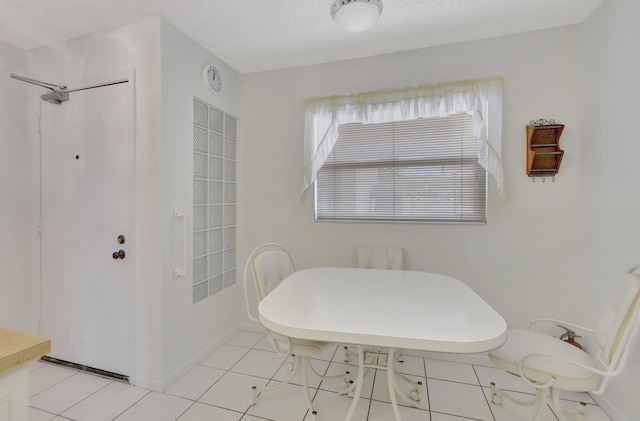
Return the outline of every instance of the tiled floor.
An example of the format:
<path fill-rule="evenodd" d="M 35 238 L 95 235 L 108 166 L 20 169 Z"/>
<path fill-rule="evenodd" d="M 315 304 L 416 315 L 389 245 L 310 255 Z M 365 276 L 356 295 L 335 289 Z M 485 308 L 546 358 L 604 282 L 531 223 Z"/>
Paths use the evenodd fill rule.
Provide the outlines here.
<path fill-rule="evenodd" d="M 39 362 L 32 363 L 30 375 L 30 421 L 54 420 L 183 421 L 309 421 L 300 378 L 294 378 L 292 384 L 260 396 L 256 405 L 249 407 L 247 399 L 251 386 L 277 382 L 285 377 L 287 369 L 284 359 L 275 353 L 263 334 L 240 332 L 212 354 L 163 394 L 65 368 Z M 532 392 L 517 378 L 492 367 L 488 359 L 486 365 L 472 365 L 429 358 L 407 351 L 404 363 L 398 365 L 398 370 L 426 384 L 418 409 L 402 405 L 400 409 L 404 421 L 451 421 L 474 420 L 507 421 L 530 420 L 536 408 L 517 408 L 507 403 L 500 407 L 490 403 L 489 384 L 494 380 L 501 388 L 517 392 L 519 396 Z M 367 375 L 354 421 L 391 421 L 395 419 L 390 405 L 385 372 L 371 370 Z M 319 421 L 342 421 L 352 400 L 338 393 L 338 380 L 321 380 L 312 376 L 311 385 Z M 336 375 L 348 370 L 355 374 L 356 367 L 344 364 L 342 348 L 332 347 L 312 363 L 317 371 Z M 612 421 L 589 396 L 573 394 L 563 396 L 567 407 L 575 406 L 573 401 L 588 402 L 589 420 L 594 421 Z M 543 421 L 557 421 L 551 410 L 547 408 Z"/>

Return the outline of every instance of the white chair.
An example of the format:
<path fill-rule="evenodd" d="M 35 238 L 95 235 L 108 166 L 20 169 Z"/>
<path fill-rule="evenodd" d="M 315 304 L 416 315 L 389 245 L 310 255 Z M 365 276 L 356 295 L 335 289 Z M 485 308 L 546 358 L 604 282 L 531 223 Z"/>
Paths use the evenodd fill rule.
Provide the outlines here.
<path fill-rule="evenodd" d="M 358 258 L 358 267 L 362 268 L 381 269 L 400 270 L 404 269 L 403 256 L 403 249 L 399 247 L 386 247 L 360 246 L 357 248 Z"/>
<path fill-rule="evenodd" d="M 363 246 L 358 246 L 358 267 L 361 268 L 380 269 L 389 270 L 404 270 L 403 248 L 398 247 Z M 404 355 L 402 350 L 398 350 L 396 355 L 397 361 L 401 363 L 404 362 Z"/>
<path fill-rule="evenodd" d="M 602 316 L 596 330 L 553 319 L 537 319 L 531 322 L 527 330 L 510 329 L 505 344 L 488 354 L 494 364 L 510 373 L 520 376 L 525 382 L 537 390 L 536 396 L 528 401 L 515 400 L 504 392 L 496 389 L 495 384 L 491 383 L 492 403 L 499 405 L 503 404 L 503 397 L 518 404 L 527 406 L 540 404 L 533 420 L 539 420 L 550 398 L 552 409 L 560 421 L 566 421 L 565 415 L 575 415 L 575 419 L 579 421 L 587 420 L 586 407 L 584 403 L 566 414 L 562 410 L 559 403 L 559 391 L 584 392 L 595 394 L 602 394 L 611 380 L 623 370 L 640 324 L 640 269 L 636 269 L 631 272 L 632 284 L 624 300 L 617 306 L 607 309 Z M 564 326 L 587 334 L 593 339 L 594 352 L 588 352 L 560 339 L 531 329 L 531 327 L 544 322 Z"/>
<path fill-rule="evenodd" d="M 358 263 L 358 267 L 368 269 L 399 270 L 404 270 L 403 248 L 397 247 L 370 246 L 357 246 Z M 417 407 L 423 388 L 422 382 L 415 382 L 407 377 L 396 373 L 396 378 L 399 378 L 411 385 L 412 389 L 409 394 L 409 398 L 400 393 L 400 389 L 396 382 L 396 389 L 405 403 Z M 361 368 L 371 368 L 384 369 L 385 365 L 373 363 L 373 358 L 386 357 L 387 354 L 385 350 L 377 348 L 365 349 L 365 366 Z M 395 362 L 404 363 L 404 354 L 402 350 L 398 350 L 395 354 Z M 350 362 L 352 351 L 345 346 L 344 349 L 344 362 Z M 356 387 L 353 385 L 340 393 L 349 393 Z"/>
<path fill-rule="evenodd" d="M 401 247 L 358 246 L 357 250 L 358 254 L 358 267 L 366 269 L 404 270 L 404 252 Z M 345 345 L 344 350 L 344 362 L 351 362 L 351 351 Z M 404 360 L 404 353 L 399 349 L 395 360 L 403 364 Z"/>
<path fill-rule="evenodd" d="M 404 270 L 403 257 L 404 253 L 402 248 L 398 247 L 368 246 L 357 246 L 358 268 L 372 269 L 399 270 Z M 351 352 L 345 345 L 344 350 L 344 362 L 351 362 Z M 400 363 L 404 362 L 404 355 L 402 350 L 397 350 L 396 359 Z"/>
<path fill-rule="evenodd" d="M 303 389 L 311 420 L 315 420 L 317 413 L 313 406 L 309 391 L 308 380 L 308 369 L 312 370 L 316 375 L 323 379 L 340 378 L 344 380 L 347 376 L 324 376 L 316 372 L 310 362 L 310 358 L 318 355 L 335 344 L 330 343 L 295 339 L 280 335 L 267 329 L 266 334 L 269 341 L 279 355 L 292 357 L 294 361 L 289 363 L 290 373 L 286 380 L 274 386 L 259 388 L 253 385 L 248 404 L 253 405 L 257 402 L 258 395 L 263 392 L 278 389 L 289 383 L 300 368 L 303 379 Z M 292 259 L 281 245 L 274 243 L 268 243 L 259 246 L 252 251 L 245 266 L 244 275 L 245 302 L 249 318 L 254 321 L 260 321 L 252 312 L 249 301 L 247 283 L 247 273 L 251 272 L 253 278 L 257 298 L 259 302 L 278 286 L 283 280 L 295 271 Z"/>

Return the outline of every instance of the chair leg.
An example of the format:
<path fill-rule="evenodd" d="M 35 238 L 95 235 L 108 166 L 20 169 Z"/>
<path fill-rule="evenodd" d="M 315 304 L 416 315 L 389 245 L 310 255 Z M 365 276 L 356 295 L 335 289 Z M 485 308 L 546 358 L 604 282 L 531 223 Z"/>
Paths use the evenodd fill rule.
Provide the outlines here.
<path fill-rule="evenodd" d="M 576 420 L 574 421 L 588 421 L 586 403 L 582 402 L 578 406 L 567 412 L 563 411 L 560 405 L 559 392 L 556 388 L 551 388 L 551 406 L 555 414 L 559 421 L 568 421 L 566 416 L 570 416 Z"/>
<path fill-rule="evenodd" d="M 379 353 L 367 348 L 366 351 L 363 347 L 359 347 L 358 351 L 362 350 L 363 356 L 363 365 L 358 368 L 358 377 L 361 370 L 363 374 L 362 377 L 364 378 L 368 375 L 372 368 L 378 368 L 377 364 L 373 363 L 373 360 L 379 356 Z M 357 387 L 357 381 L 349 380 L 348 376 L 351 372 L 347 371 L 345 377 L 341 383 L 338 394 L 341 395 L 346 395 L 351 398 L 355 397 L 354 396 L 354 392 Z M 353 351 L 349 350 L 348 353 L 353 353 Z"/>
<path fill-rule="evenodd" d="M 330 376 L 323 375 L 317 372 L 311 363 L 310 357 L 308 360 L 309 362 L 308 366 L 316 376 L 324 380 L 339 379 L 345 379 L 345 381 L 350 373 L 350 371 L 346 371 L 345 374 L 333 375 L 328 375 Z"/>
<path fill-rule="evenodd" d="M 365 364 L 364 353 L 365 355 L 363 348 L 359 344 L 358 348 L 358 367 L 359 367 L 356 381 L 355 382 L 355 391 L 353 391 L 353 400 L 350 407 L 346 417 L 345 416 L 345 421 L 351 421 L 356 409 L 358 403 L 360 399 L 360 394 L 361 394 L 364 376 L 364 372 L 363 368 Z"/>
<path fill-rule="evenodd" d="M 399 412 L 398 404 L 396 394 L 399 388 L 396 380 L 394 375 L 393 364 L 394 364 L 393 357 L 393 348 L 390 348 L 388 352 L 387 378 L 390 398 L 392 407 L 395 417 L 397 421 L 401 421 L 401 416 Z M 399 395 L 404 397 L 402 394 Z"/>
<path fill-rule="evenodd" d="M 315 372 L 311 366 L 309 357 L 305 356 L 301 357 L 302 363 L 302 368 L 301 366 L 303 381 L 303 390 L 309 411 L 310 416 L 312 421 L 316 421 L 317 411 L 315 411 L 310 394 L 309 388 L 308 377 L 308 368 L 310 367 Z"/>
<path fill-rule="evenodd" d="M 407 404 L 414 406 L 418 406 L 418 402 L 420 401 L 420 396 L 424 390 L 422 381 L 415 381 L 403 375 L 398 373 L 394 371 L 396 381 L 396 385 L 397 389 L 402 397 L 404 397 L 402 394 L 396 379 L 400 379 L 414 387 L 412 389 L 409 393 L 409 397 L 411 401 L 404 399 Z"/>
<path fill-rule="evenodd" d="M 293 359 L 293 367 L 290 368 L 290 372 L 287 378 L 283 381 L 275 385 L 258 388 L 257 386 L 253 386 L 250 394 L 248 400 L 250 406 L 256 404 L 258 397 L 261 393 L 279 389 L 289 383 L 296 373 L 300 365 L 300 358 L 293 354 L 291 356 Z"/>
<path fill-rule="evenodd" d="M 408 405 L 415 407 L 419 406 L 420 398 L 423 388 L 422 381 L 415 382 L 407 377 L 395 372 L 394 366 L 395 360 L 393 356 L 395 351 L 392 347 L 387 350 L 387 365 L 385 368 L 387 372 L 387 378 L 389 385 L 389 392 L 391 396 L 392 406 L 394 405 L 394 412 L 397 412 L 397 400 L 395 404 L 394 403 L 396 395 L 400 397 L 400 399 Z M 398 377 L 414 387 L 410 392 L 408 397 L 406 396 L 401 389 L 398 383 Z"/>
<path fill-rule="evenodd" d="M 561 408 L 559 402 L 559 393 L 557 389 L 555 388 L 551 388 L 550 395 L 551 393 L 551 405 L 553 410 L 559 421 L 566 421 L 563 410 Z"/>
<path fill-rule="evenodd" d="M 309 409 L 310 419 L 312 421 L 316 421 L 317 412 L 314 408 L 310 394 L 308 378 L 308 370 L 310 369 L 315 375 L 324 380 L 327 379 L 342 379 L 346 382 L 347 376 L 350 372 L 346 372 L 346 374 L 326 376 L 321 374 L 317 372 L 311 363 L 311 358 L 307 356 L 303 356 L 301 359 L 302 366 L 301 367 L 303 378 L 303 388 L 307 405 Z"/>
<path fill-rule="evenodd" d="M 396 372 L 391 363 L 393 380 L 389 387 L 393 389 L 400 397 L 405 404 L 415 407 L 419 406 L 421 395 L 424 389 L 423 383 L 419 381 L 417 382 L 403 375 Z M 380 349 L 367 349 L 363 351 L 363 365 L 359 367 L 359 375 L 361 370 L 363 374 L 362 378 L 366 377 L 371 369 L 378 369 L 389 370 L 389 366 L 388 362 L 398 361 L 395 355 L 394 349 L 388 348 L 384 350 Z M 350 397 L 354 397 L 354 391 L 357 386 L 357 382 L 350 381 L 350 384 L 345 383 L 340 389 L 339 394 L 345 394 Z M 407 397 L 399 386 L 397 379 L 401 379 L 413 387 Z M 379 357 L 384 357 L 385 365 L 380 363 Z"/>
<path fill-rule="evenodd" d="M 543 412 L 548 400 L 548 388 L 542 388 L 536 389 L 536 394 L 531 400 L 521 400 L 513 398 L 505 392 L 496 388 L 496 383 L 491 382 L 490 386 L 491 402 L 494 404 L 499 406 L 503 404 L 505 399 L 518 405 L 523 406 L 530 406 L 538 404 L 538 408 L 534 416 L 533 421 L 538 421 L 542 419 Z"/>
<path fill-rule="evenodd" d="M 288 377 L 283 381 L 275 385 L 258 388 L 257 386 L 253 386 L 248 400 L 250 405 L 256 404 L 258 397 L 261 393 L 279 389 L 289 383 L 299 369 L 302 371 L 303 383 L 303 390 L 309 411 L 310 417 L 310 421 L 315 421 L 317 413 L 314 408 L 309 388 L 308 371 L 309 369 L 318 376 L 323 379 L 334 379 L 341 378 L 345 379 L 349 372 L 342 375 L 328 376 L 324 376 L 318 373 L 313 367 L 309 356 L 297 356 L 292 353 L 293 362 Z"/>
<path fill-rule="evenodd" d="M 344 350 L 344 354 L 343 361 L 347 363 L 351 361 L 351 352 L 346 345 L 345 347 L 344 345 L 343 352 Z"/>

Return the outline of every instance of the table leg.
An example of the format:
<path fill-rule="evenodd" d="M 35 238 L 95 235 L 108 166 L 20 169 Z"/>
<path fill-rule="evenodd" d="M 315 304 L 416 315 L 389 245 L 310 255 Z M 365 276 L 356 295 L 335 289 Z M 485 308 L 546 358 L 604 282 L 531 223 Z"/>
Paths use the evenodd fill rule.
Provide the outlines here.
<path fill-rule="evenodd" d="M 364 366 L 364 351 L 362 346 L 358 344 L 357 348 L 358 356 L 358 372 L 356 382 L 356 388 L 354 394 L 352 403 L 345 419 L 345 421 L 350 421 L 354 414 L 360 397 L 363 383 L 365 367 Z"/>
<path fill-rule="evenodd" d="M 396 394 L 396 381 L 394 369 L 394 348 L 388 348 L 387 353 L 387 378 L 390 398 L 394 413 L 397 421 L 402 421 L 399 410 Z"/>

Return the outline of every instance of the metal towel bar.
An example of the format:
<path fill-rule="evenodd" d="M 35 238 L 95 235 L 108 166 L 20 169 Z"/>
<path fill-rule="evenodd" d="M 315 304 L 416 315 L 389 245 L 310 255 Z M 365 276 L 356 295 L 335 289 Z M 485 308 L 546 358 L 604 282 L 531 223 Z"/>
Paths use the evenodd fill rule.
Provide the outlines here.
<path fill-rule="evenodd" d="M 187 257 L 187 230 L 185 212 L 180 209 L 174 209 L 174 219 L 182 218 L 182 243 L 183 247 L 182 260 L 182 267 L 174 269 L 174 278 L 182 277 L 186 275 Z"/>

